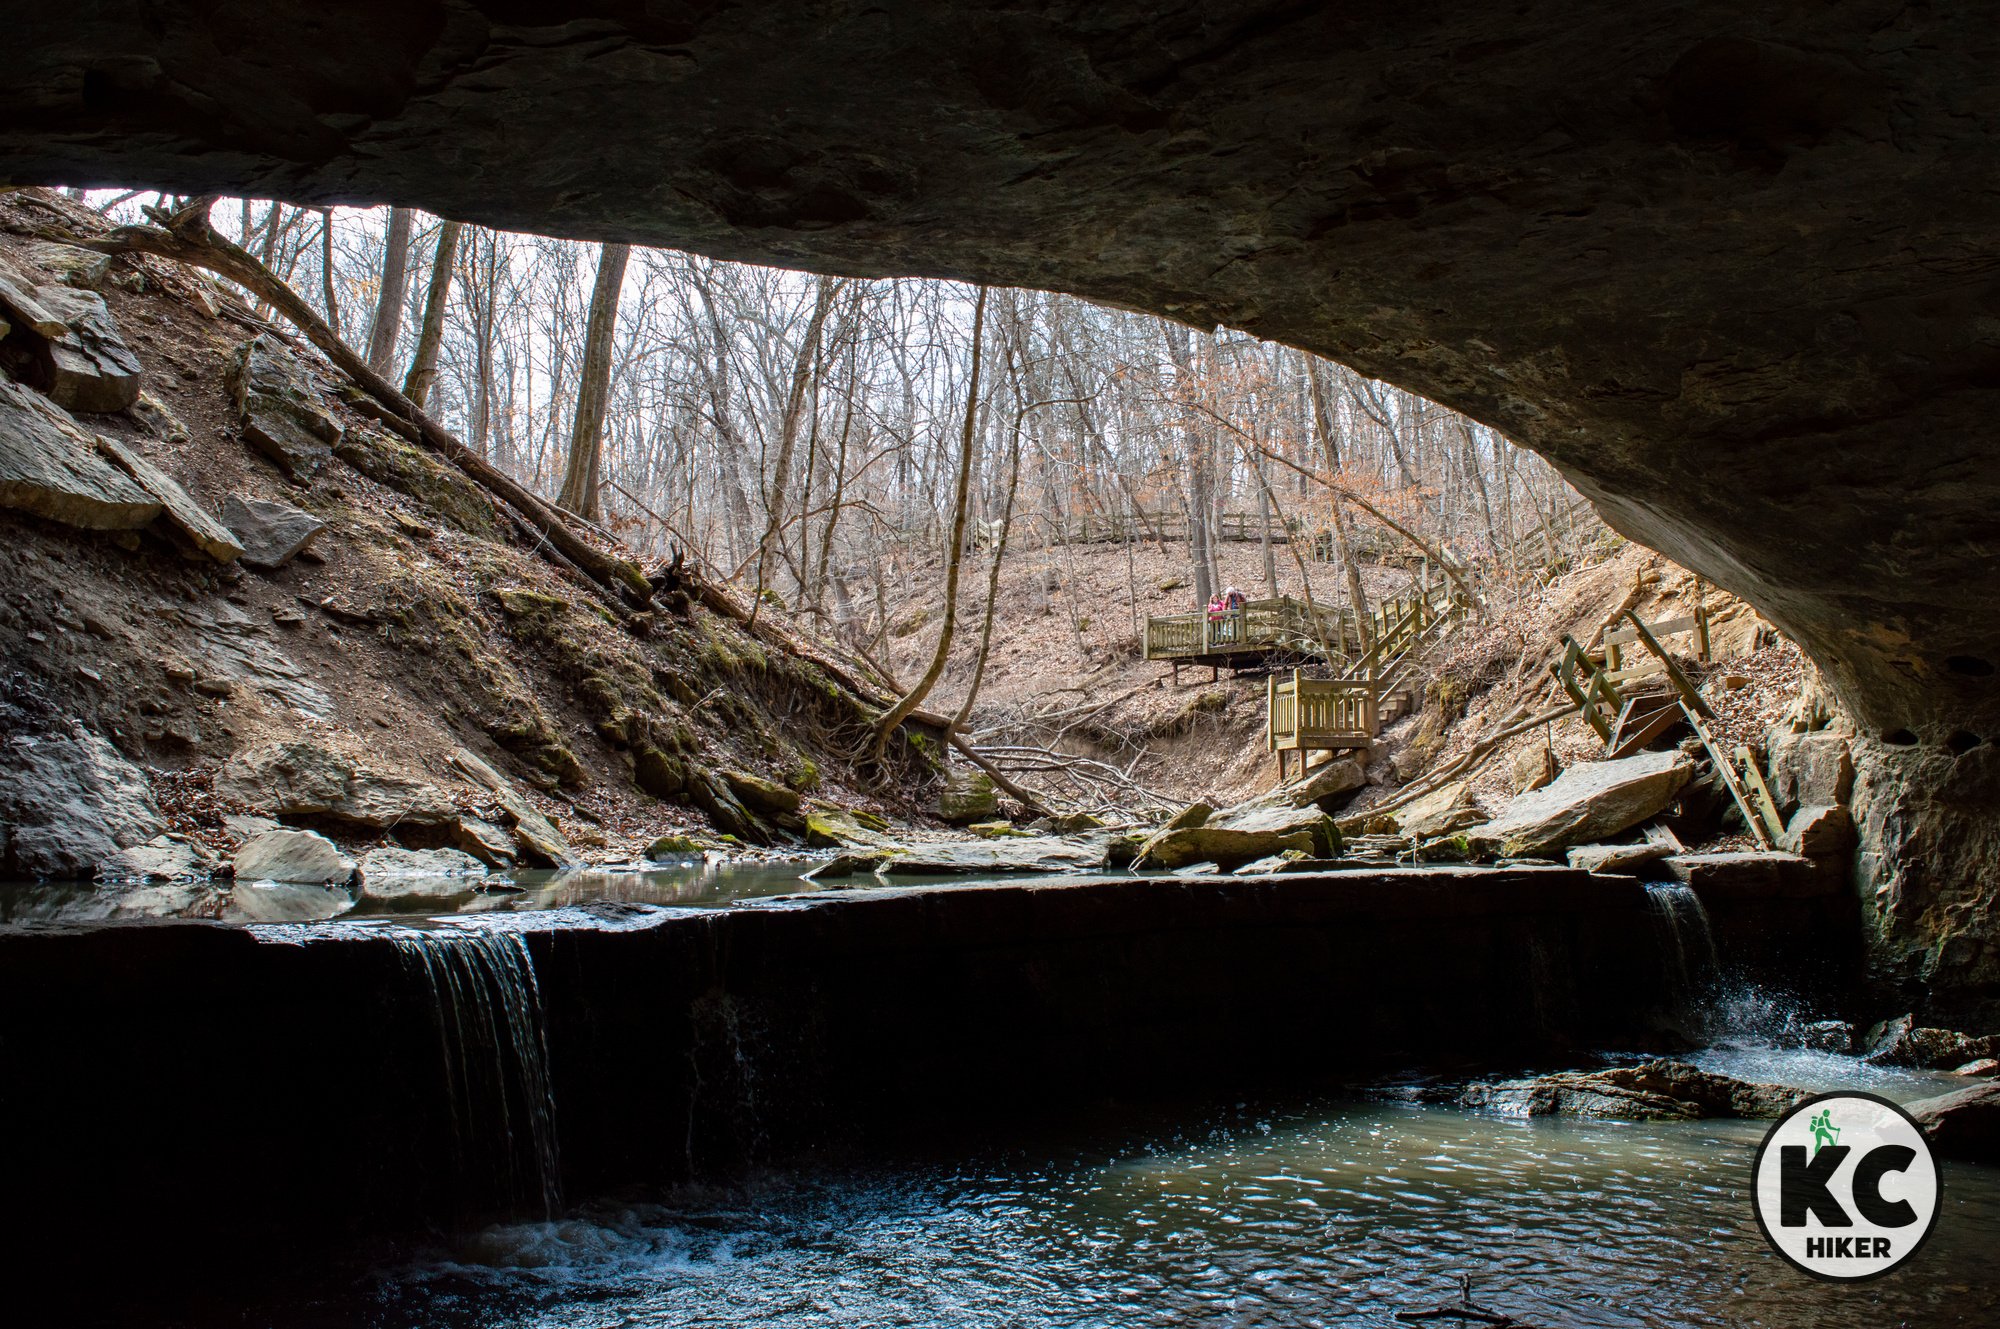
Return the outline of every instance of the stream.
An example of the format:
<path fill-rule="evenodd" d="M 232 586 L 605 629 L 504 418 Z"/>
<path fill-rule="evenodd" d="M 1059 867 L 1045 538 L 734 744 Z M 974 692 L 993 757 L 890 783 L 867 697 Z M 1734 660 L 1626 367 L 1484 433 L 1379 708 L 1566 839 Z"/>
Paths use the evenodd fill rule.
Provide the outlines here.
<path fill-rule="evenodd" d="M 1471 1275 L 1474 1301 L 1533 1326 L 1824 1326 L 1832 1329 L 2000 1323 L 2000 1170 L 1946 1164 L 1944 1212 L 1929 1246 L 1906 1268 L 1868 1285 L 1820 1284 L 1792 1270 L 1766 1248 L 1752 1218 L 1746 1180 L 1765 1122 L 1625 1123 L 1500 1117 L 1410 1102 L 1391 1088 L 1314 1101 L 1198 1105 L 1136 1113 L 1127 1106 L 1059 1135 L 949 1158 L 911 1156 L 857 1169 L 771 1173 L 742 1188 L 631 1195 L 577 1205 L 553 1220 L 492 1225 L 419 1247 L 373 1252 L 334 1288 L 269 1307 L 203 1314 L 199 1324 L 361 1324 L 386 1329 L 597 1329 L 602 1326 L 1221 1326 L 1395 1325 L 1394 1313 L 1455 1299 L 1458 1275 Z M 1695 1055 L 1704 1068 L 1820 1088 L 1849 1085 L 1904 1100 L 1941 1092 L 1949 1077 L 1872 1068 L 1852 1058 L 1738 1042 Z"/>

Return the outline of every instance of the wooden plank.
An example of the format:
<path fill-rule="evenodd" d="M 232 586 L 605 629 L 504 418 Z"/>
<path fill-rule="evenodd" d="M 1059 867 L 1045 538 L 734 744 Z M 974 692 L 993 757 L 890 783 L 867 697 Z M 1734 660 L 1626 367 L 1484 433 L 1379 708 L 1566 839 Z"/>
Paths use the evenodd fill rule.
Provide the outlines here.
<path fill-rule="evenodd" d="M 1642 641 L 1653 655 L 1661 661 L 1674 685 L 1689 709 L 1710 718 L 1714 718 L 1714 713 L 1658 641 L 1645 623 L 1632 610 L 1626 610 L 1625 615 L 1639 631 Z"/>
<path fill-rule="evenodd" d="M 1745 783 L 1758 812 L 1763 818 L 1773 840 L 1781 840 L 1785 832 L 1784 821 L 1753 754 L 1747 746 L 1737 746 L 1734 756 L 1742 764 Z"/>

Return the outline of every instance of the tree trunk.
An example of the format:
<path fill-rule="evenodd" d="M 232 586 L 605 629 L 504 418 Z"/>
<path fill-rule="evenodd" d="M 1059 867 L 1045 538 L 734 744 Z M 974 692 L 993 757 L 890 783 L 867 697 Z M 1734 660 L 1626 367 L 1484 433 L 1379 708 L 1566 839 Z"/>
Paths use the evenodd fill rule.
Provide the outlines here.
<path fill-rule="evenodd" d="M 407 293 L 408 261 L 413 219 L 412 210 L 392 207 L 387 236 L 380 290 L 369 335 L 366 363 L 378 376 L 390 377 Z"/>
<path fill-rule="evenodd" d="M 791 490 L 791 471 L 800 421 L 807 411 L 812 372 L 827 314 L 842 283 L 824 275 L 818 280 L 813 310 L 795 357 L 786 402 L 780 424 L 779 448 L 766 495 L 767 522 L 757 550 L 756 592 L 751 609 L 752 623 L 759 613 L 767 583 L 771 545 L 783 526 L 786 502 Z M 809 404 L 816 411 L 816 399 Z"/>
<path fill-rule="evenodd" d="M 595 521 L 600 516 L 599 479 L 603 426 L 607 409 L 611 374 L 611 353 L 621 289 L 631 247 L 626 244 L 605 244 L 602 248 L 588 318 L 584 355 L 565 479 L 558 498 L 558 505 L 588 520 Z"/>
<path fill-rule="evenodd" d="M 951 526 L 946 551 L 946 583 L 940 636 L 929 667 L 915 685 L 878 721 L 870 760 L 880 762 L 890 736 L 925 699 L 945 669 L 955 633 L 958 596 L 977 420 L 987 289 L 981 285 L 975 306 L 970 367 Z"/>
<path fill-rule="evenodd" d="M 412 365 L 403 387 L 404 395 L 428 412 L 436 375 L 437 365 L 462 223 L 445 220 L 439 231 L 421 329 Z"/>
<path fill-rule="evenodd" d="M 328 325 L 337 336 L 341 335 L 341 322 L 336 297 L 334 274 L 334 208 L 328 207 L 320 209 L 322 220 L 322 292 Z"/>
<path fill-rule="evenodd" d="M 1354 557 L 1348 520 L 1338 491 L 1331 495 L 1331 529 L 1336 555 L 1343 571 L 1356 621 L 1359 651 L 1364 652 L 1371 646 L 1369 628 L 1369 601 Z M 1318 359 L 1308 354 L 1305 358 L 1314 432 L 1332 483 L 1338 483 L 1341 463 Z"/>

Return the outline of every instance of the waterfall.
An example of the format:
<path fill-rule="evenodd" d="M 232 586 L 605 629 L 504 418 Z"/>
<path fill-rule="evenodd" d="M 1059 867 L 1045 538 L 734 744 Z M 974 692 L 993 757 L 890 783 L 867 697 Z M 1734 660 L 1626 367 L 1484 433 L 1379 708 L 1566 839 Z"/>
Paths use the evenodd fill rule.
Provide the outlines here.
<path fill-rule="evenodd" d="M 1645 886 L 1655 932 L 1659 938 L 1671 1001 L 1684 1013 L 1714 985 L 1720 974 L 1719 958 L 1708 913 L 1695 892 L 1683 883 L 1650 883 Z"/>
<path fill-rule="evenodd" d="M 544 1010 L 532 959 L 523 938 L 515 932 L 469 931 L 405 933 L 393 938 L 406 970 L 420 977 L 427 988 L 441 1053 L 443 1080 L 451 1119 L 453 1160 L 456 1176 L 490 1175 L 498 1162 L 511 1200 L 538 1203 L 548 1218 L 560 1210 L 560 1174 Z"/>

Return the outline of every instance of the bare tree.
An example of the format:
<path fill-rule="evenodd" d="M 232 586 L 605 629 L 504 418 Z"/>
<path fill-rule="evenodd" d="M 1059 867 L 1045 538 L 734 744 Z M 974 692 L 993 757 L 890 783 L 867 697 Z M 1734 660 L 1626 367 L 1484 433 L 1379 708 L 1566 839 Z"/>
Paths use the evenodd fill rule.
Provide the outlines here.
<path fill-rule="evenodd" d="M 396 207 L 391 213 L 382 265 L 380 286 L 367 344 L 366 363 L 377 374 L 386 377 L 391 374 L 407 295 L 408 261 L 413 221 L 412 210 Z"/>
<path fill-rule="evenodd" d="M 630 251 L 628 244 L 607 244 L 602 247 L 590 306 L 576 410 L 565 477 L 557 504 L 591 521 L 600 517 L 599 490 L 601 448 L 611 372 L 611 350 L 621 290 Z"/>
<path fill-rule="evenodd" d="M 421 328 L 411 367 L 403 388 L 404 394 L 424 409 L 428 409 L 436 375 L 437 363 L 442 341 L 444 323 L 462 224 L 444 220 L 439 229 Z"/>
<path fill-rule="evenodd" d="M 981 285 L 975 303 L 965 408 L 958 459 L 958 476 L 946 553 L 943 621 L 933 657 L 923 676 L 879 719 L 870 758 L 879 764 L 891 735 L 924 700 L 943 673 L 950 654 L 954 634 L 977 421 L 984 322 L 988 291 Z"/>

